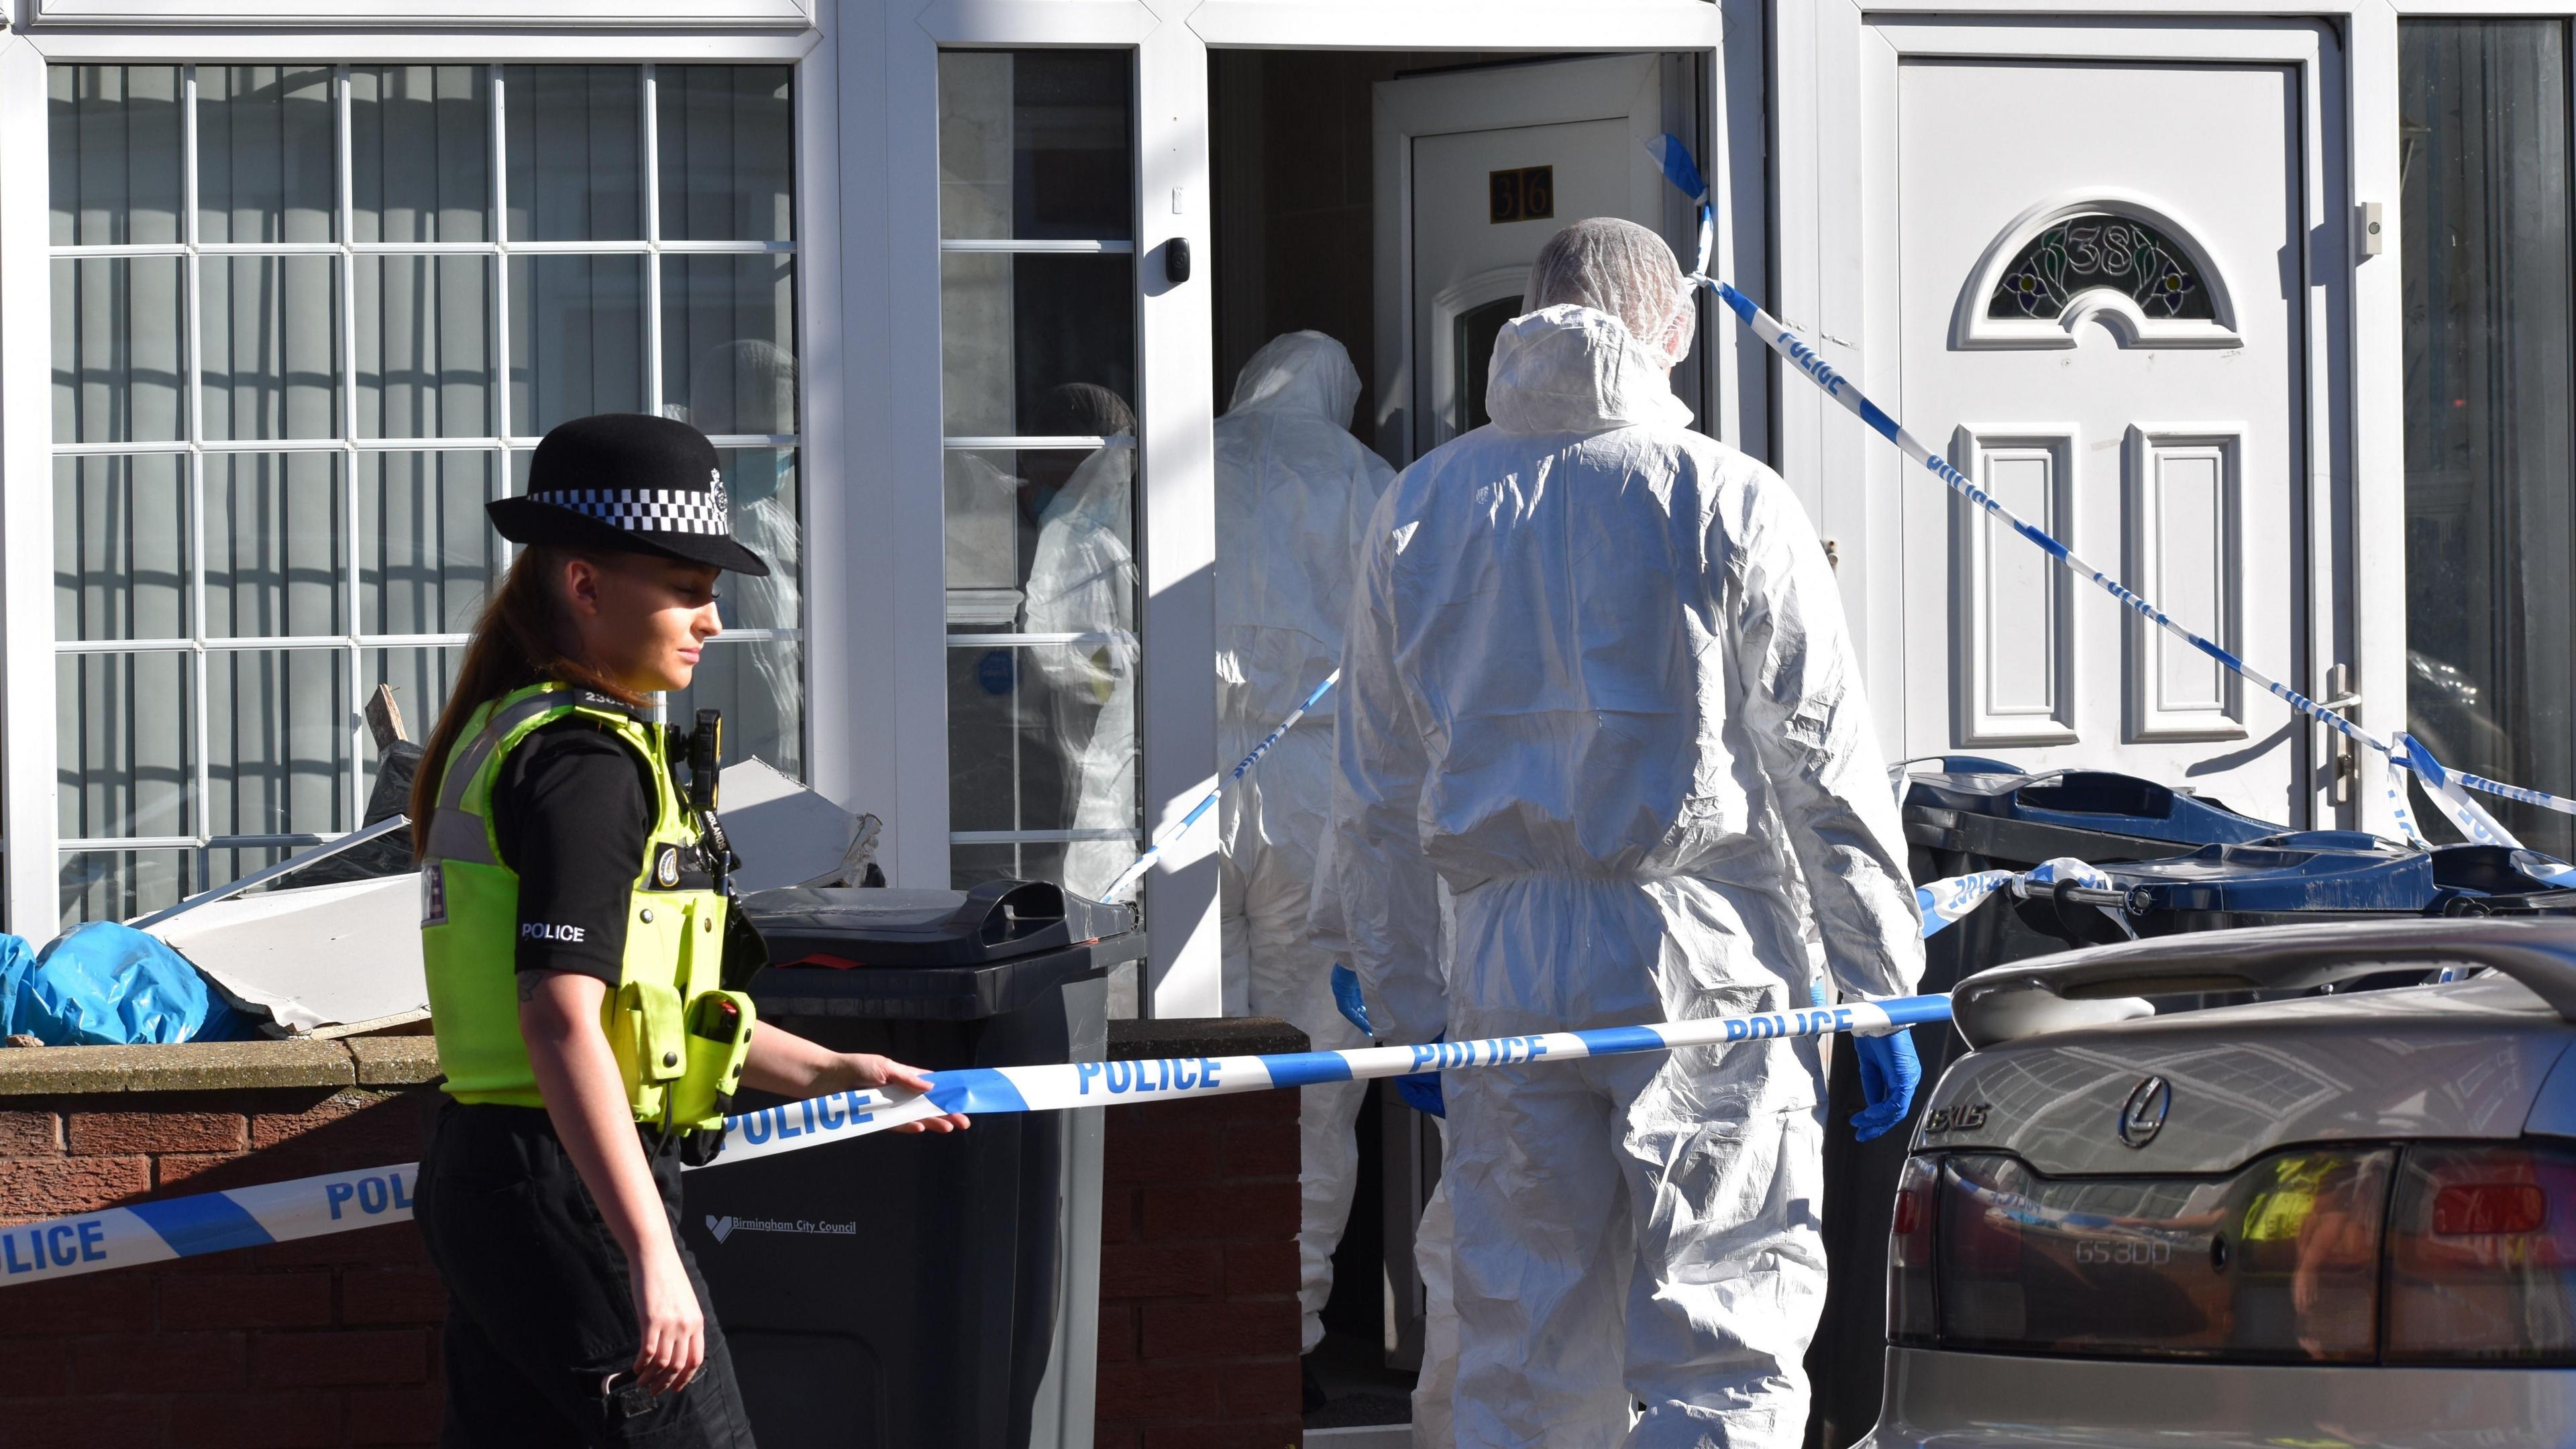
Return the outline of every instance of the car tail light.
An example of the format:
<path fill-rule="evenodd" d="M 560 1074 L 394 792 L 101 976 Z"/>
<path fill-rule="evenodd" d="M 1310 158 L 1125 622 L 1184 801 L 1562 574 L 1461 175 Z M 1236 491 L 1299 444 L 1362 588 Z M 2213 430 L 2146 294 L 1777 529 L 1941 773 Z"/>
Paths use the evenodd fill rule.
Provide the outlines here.
<path fill-rule="evenodd" d="M 1932 1158 L 1908 1157 L 1896 1191 L 1889 1252 L 1890 1272 L 1887 1332 L 1892 1343 L 1926 1346 L 1932 1342 L 1936 1327 L 1932 1264 L 1934 1253 L 1934 1195 L 1937 1189 L 1937 1169 Z"/>
<path fill-rule="evenodd" d="M 2385 1359 L 2392 1362 L 2576 1362 L 2576 1154 L 2548 1148 L 2458 1146 L 2409 1148 L 2391 1202 Z"/>
<path fill-rule="evenodd" d="M 2285 1362 L 2367 1362 L 2376 1351 L 2382 1228 L 2396 1153 L 2390 1149 L 2314 1148 L 2273 1153 L 2219 1178 L 2050 1178 L 2011 1156 L 1959 1153 L 1943 1158 L 1930 1216 L 1938 1266 L 1937 1340 L 1945 1346 L 2020 1352 Z"/>

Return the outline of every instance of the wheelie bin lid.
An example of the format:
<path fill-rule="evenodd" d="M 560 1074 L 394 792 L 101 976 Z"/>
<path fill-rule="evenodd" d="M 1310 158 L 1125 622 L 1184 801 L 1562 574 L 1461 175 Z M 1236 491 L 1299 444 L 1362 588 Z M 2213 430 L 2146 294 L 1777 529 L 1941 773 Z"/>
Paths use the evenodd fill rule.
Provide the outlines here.
<path fill-rule="evenodd" d="M 1974 756 L 1946 756 L 1910 773 L 1902 803 L 1908 840 L 1930 847 L 2033 862 L 2069 855 L 2095 862 L 2165 856 L 2206 845 L 2249 843 L 2280 834 L 2282 827 L 2140 777 L 2104 771 L 2074 770 L 2027 773 L 2003 762 Z"/>
<path fill-rule="evenodd" d="M 758 892 L 743 898 L 742 909 L 762 934 L 772 964 L 807 964 L 842 968 L 896 966 L 956 966 L 1004 960 L 1068 946 L 1104 942 L 1134 932 L 1135 915 L 1129 906 L 1084 899 L 1049 883 L 1006 879 L 986 882 L 969 891 L 848 887 L 791 887 Z"/>
<path fill-rule="evenodd" d="M 2525 868 L 2534 863 L 2527 851 L 2499 845 L 2451 844 L 2432 848 L 2434 880 L 2443 888 L 2482 897 L 2482 903 L 2491 914 L 2576 914 L 2576 889 L 2558 888 Z"/>
<path fill-rule="evenodd" d="M 1146 955 L 1147 943 L 1131 907 L 1077 897 L 1050 883 L 999 879 L 966 891 L 793 887 L 744 896 L 740 909 L 764 939 L 769 963 L 755 977 L 749 990 L 764 1014 L 963 1020 L 1006 1014 L 1049 990 Z"/>
<path fill-rule="evenodd" d="M 2133 917 L 2168 911 L 2273 915 L 2300 912 L 2424 913 L 2448 893 L 2436 882 L 2431 852 L 2384 842 L 2359 831 L 2282 832 L 2260 842 L 2213 844 L 2174 858 L 2113 866 L 2106 871 L 2116 885 L 2130 892 L 2128 908 Z"/>

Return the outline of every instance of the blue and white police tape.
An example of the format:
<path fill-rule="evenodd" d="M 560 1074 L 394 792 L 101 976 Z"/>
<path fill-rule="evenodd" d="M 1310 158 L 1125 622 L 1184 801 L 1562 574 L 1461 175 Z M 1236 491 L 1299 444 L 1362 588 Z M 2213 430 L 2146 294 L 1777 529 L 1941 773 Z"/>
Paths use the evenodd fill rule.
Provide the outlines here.
<path fill-rule="evenodd" d="M 1989 870 L 1932 882 L 1915 888 L 1922 923 L 1922 937 L 1928 938 L 1968 915 L 1999 891 L 2008 891 L 2021 898 L 2048 893 L 2061 883 L 2097 891 L 2114 891 L 2115 885 L 2104 872 L 2070 856 L 2048 860 L 2026 872 Z M 2113 912 L 2113 918 L 2126 927 L 2126 922 Z"/>
<path fill-rule="evenodd" d="M 2114 578 L 2079 558 L 2060 540 L 2013 514 L 1873 403 L 1825 360 L 1820 351 L 1731 285 L 1708 275 L 1713 243 L 1713 209 L 1704 183 L 1683 142 L 1668 134 L 1646 145 L 1670 181 L 1698 204 L 1700 224 L 1697 264 L 1688 281 L 1708 288 L 1744 326 L 1849 411 L 1964 498 L 2016 532 L 2070 570 L 2090 580 L 2125 606 L 2226 668 L 2258 685 L 2295 710 L 2425 779 L 2429 794 L 2470 840 L 2519 847 L 2519 842 L 2463 791 L 2475 790 L 2576 816 L 2576 799 L 2442 769 L 2420 743 L 2401 735 L 2395 743 L 2383 741 L 2344 716 L 2256 670 L 2232 652 L 2180 624 Z M 2404 804 L 2403 790 L 2387 792 L 2401 828 L 2413 844 L 2426 844 Z"/>
<path fill-rule="evenodd" d="M 1337 668 L 1327 675 L 1293 711 L 1216 785 L 1212 787 L 1192 809 L 1115 878 L 1101 894 L 1101 900 L 1117 901 L 1147 872 L 1161 852 L 1189 830 L 1216 805 L 1225 786 L 1241 780 L 1257 761 L 1311 710 L 1337 683 L 1341 671 Z"/>
<path fill-rule="evenodd" d="M 1749 1040 L 1814 1037 L 1846 1032 L 1877 1034 L 1912 1025 L 1950 1020 L 1950 999 L 1944 994 L 1574 1032 L 1288 1054 L 966 1069 L 937 1072 L 929 1094 L 860 1092 L 770 1108 L 728 1120 L 722 1163 L 791 1150 L 819 1141 L 871 1133 L 943 1113 L 1009 1113 L 1179 1100 L 1335 1082 L 1397 1077 L 1419 1073 L 1732 1044 Z"/>
<path fill-rule="evenodd" d="M 0 1228 L 0 1287 L 342 1232 L 410 1219 L 417 1164 L 406 1164 L 324 1175 L 120 1207 Z"/>
<path fill-rule="evenodd" d="M 862 1090 L 797 1101 L 729 1117 L 717 1166 L 862 1137 L 944 1113 L 994 1114 L 1172 1101 L 1412 1074 L 1853 1032 L 1874 1033 L 1950 1019 L 1950 999 L 1939 995 L 1594 1030 L 1339 1051 L 951 1070 L 934 1073 L 930 1092 Z M 0 1229 L 0 1287 L 334 1233 L 410 1219 L 418 1165 L 406 1163 L 107 1209 Z"/>

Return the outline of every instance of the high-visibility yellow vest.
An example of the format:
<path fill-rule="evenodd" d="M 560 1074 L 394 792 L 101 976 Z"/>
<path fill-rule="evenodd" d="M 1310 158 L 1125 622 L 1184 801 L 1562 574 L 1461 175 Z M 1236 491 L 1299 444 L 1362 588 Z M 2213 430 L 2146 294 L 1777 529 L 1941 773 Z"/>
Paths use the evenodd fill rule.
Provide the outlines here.
<path fill-rule="evenodd" d="M 505 759 L 533 732 L 565 716 L 582 716 L 639 753 L 654 784 L 653 821 L 630 894 L 620 981 L 604 1000 L 602 1026 L 615 1053 L 635 1120 L 671 1128 L 716 1129 L 738 1083 L 756 1017 L 749 997 L 719 988 L 727 901 L 696 863 L 699 832 L 671 779 L 663 731 L 602 696 L 551 683 L 515 691 L 476 710 L 445 764 L 422 864 L 423 948 L 433 1026 L 449 1095 L 462 1102 L 544 1106 L 519 1025 L 514 963 L 519 877 L 501 858 L 491 822 L 491 794 Z"/>

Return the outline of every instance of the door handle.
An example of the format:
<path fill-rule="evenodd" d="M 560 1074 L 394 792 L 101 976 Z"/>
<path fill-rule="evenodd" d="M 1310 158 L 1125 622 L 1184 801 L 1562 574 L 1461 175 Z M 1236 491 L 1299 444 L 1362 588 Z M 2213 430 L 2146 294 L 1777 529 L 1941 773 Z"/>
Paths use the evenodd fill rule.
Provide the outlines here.
<path fill-rule="evenodd" d="M 2341 730 L 2332 731 L 2334 755 L 2329 798 L 2333 804 L 2342 805 L 2350 801 L 2358 774 L 2358 755 L 2355 741 Z M 2322 707 L 2349 716 L 2363 703 L 2362 694 L 2352 689 L 2351 668 L 2339 662 L 2329 668 L 2325 689 L 2330 697 L 2318 702 Z"/>

